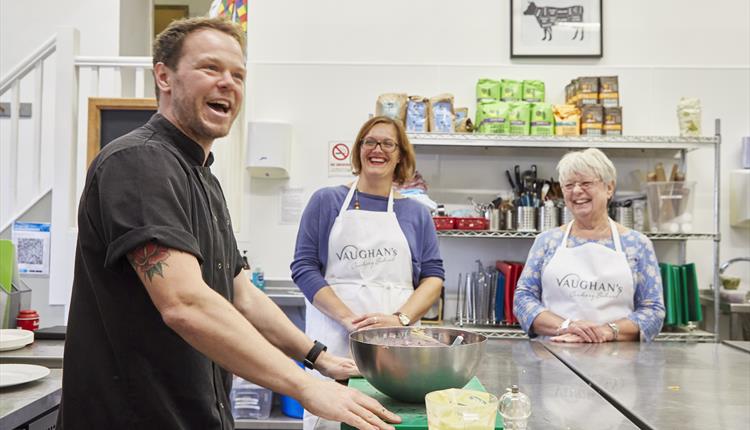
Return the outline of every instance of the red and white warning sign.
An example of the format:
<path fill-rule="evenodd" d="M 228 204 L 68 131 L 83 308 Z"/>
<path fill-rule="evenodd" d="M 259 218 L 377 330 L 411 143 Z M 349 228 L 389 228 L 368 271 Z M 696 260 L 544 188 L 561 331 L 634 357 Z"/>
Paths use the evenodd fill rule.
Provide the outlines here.
<path fill-rule="evenodd" d="M 328 151 L 328 177 L 341 176 L 352 176 L 352 170 L 350 157 L 352 144 L 339 141 L 330 141 Z"/>

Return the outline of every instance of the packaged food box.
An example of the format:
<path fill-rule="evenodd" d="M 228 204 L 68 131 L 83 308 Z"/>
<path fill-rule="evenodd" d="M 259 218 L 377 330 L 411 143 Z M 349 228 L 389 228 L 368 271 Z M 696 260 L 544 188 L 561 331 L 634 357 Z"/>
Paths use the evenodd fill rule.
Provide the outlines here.
<path fill-rule="evenodd" d="M 623 126 L 622 123 L 622 107 L 604 107 L 604 111 L 603 132 L 604 135 L 622 135 Z"/>
<path fill-rule="evenodd" d="M 603 118 L 604 111 L 602 105 L 586 105 L 581 108 L 581 134 L 588 136 L 602 136 Z"/>

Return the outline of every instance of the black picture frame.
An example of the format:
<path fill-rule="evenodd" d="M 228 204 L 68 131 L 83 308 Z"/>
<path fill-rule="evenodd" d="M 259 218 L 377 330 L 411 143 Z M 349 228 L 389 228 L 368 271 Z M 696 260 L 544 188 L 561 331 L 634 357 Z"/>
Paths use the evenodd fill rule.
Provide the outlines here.
<path fill-rule="evenodd" d="M 601 58 L 603 54 L 603 0 L 510 0 L 510 58 Z"/>

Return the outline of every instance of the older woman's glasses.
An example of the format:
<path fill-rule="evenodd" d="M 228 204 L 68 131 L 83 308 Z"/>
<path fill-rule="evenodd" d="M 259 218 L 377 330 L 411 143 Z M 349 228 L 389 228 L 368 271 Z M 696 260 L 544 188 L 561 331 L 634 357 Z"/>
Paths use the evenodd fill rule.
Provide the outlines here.
<path fill-rule="evenodd" d="M 379 144 L 381 148 L 384 152 L 394 152 L 398 146 L 398 144 L 392 140 L 388 139 L 383 140 L 379 141 L 373 138 L 366 138 L 361 141 L 363 146 L 369 149 L 374 149 Z"/>
<path fill-rule="evenodd" d="M 601 182 L 600 180 L 596 180 L 592 181 L 579 181 L 569 182 L 562 185 L 563 190 L 567 192 L 572 192 L 577 185 L 581 190 L 586 191 L 590 190 L 596 183 Z"/>

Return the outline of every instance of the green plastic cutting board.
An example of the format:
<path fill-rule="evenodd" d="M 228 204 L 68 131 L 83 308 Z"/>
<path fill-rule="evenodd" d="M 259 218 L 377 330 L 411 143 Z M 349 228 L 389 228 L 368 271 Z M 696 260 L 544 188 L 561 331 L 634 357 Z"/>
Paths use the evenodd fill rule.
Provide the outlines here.
<path fill-rule="evenodd" d="M 15 266 L 14 247 L 12 242 L 8 240 L 0 240 L 0 289 L 4 290 L 0 292 L 0 328 L 8 327 L 10 299 L 10 295 L 12 288 L 13 270 Z"/>
<path fill-rule="evenodd" d="M 358 390 L 378 400 L 384 407 L 400 416 L 403 421 L 399 424 L 392 424 L 396 429 L 405 430 L 428 430 L 428 424 L 425 403 L 407 403 L 399 401 L 387 396 L 375 388 L 365 378 L 353 378 L 349 380 L 349 386 Z M 464 388 L 472 390 L 486 392 L 485 388 L 477 378 L 474 376 Z M 502 419 L 498 412 L 496 419 L 495 428 L 498 430 L 503 428 Z M 342 422 L 341 427 L 342 430 L 351 430 L 354 428 Z"/>

